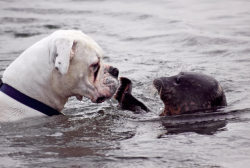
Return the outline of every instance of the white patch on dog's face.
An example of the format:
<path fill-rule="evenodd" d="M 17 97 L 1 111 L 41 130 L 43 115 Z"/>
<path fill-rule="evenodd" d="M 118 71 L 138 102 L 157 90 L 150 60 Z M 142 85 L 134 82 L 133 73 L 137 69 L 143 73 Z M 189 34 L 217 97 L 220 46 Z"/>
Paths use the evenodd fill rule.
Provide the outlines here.
<path fill-rule="evenodd" d="M 100 103 L 107 99 L 112 97 L 116 90 L 118 86 L 118 82 L 117 77 L 112 76 L 109 72 L 110 66 L 103 64 L 102 59 L 102 51 L 98 44 L 93 40 L 87 36 L 83 36 L 85 38 L 75 39 L 73 43 L 69 60 L 70 60 L 67 72 L 61 73 L 60 69 L 55 66 L 52 75 L 52 84 L 53 88 L 59 95 L 63 95 L 65 97 L 76 96 L 78 100 L 81 100 L 83 96 L 89 98 L 93 102 Z"/>

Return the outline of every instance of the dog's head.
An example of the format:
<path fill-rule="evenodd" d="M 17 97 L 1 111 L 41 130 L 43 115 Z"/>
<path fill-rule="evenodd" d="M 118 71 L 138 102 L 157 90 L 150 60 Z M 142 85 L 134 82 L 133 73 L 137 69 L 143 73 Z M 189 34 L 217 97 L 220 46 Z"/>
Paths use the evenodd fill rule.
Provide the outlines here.
<path fill-rule="evenodd" d="M 91 38 L 86 35 L 80 31 L 66 30 L 60 30 L 62 31 L 57 31 L 51 35 L 51 40 L 49 46 L 51 61 L 53 63 L 52 80 L 51 84 L 54 91 L 60 96 L 65 97 L 76 96 L 78 100 L 81 100 L 83 96 L 89 98 L 93 102 L 100 103 L 107 99 L 112 97 L 116 90 L 118 86 L 118 80 L 117 80 L 119 72 L 117 68 L 104 64 L 102 60 L 102 50 L 98 44 Z"/>

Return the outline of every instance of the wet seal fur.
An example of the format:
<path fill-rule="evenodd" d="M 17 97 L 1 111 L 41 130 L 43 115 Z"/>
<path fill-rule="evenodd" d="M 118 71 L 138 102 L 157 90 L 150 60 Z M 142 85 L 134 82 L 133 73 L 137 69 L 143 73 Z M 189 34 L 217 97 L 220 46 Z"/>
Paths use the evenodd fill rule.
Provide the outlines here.
<path fill-rule="evenodd" d="M 214 111 L 219 108 L 227 105 L 226 97 L 222 88 L 217 80 L 210 76 L 204 74 L 192 72 L 182 72 L 177 75 L 168 77 L 163 77 L 155 79 L 153 82 L 154 87 L 157 89 L 159 95 L 165 106 L 164 111 L 159 116 L 178 115 L 182 114 L 199 112 L 203 111 L 210 112 Z M 130 80 L 123 77 L 121 80 L 121 84 L 115 96 L 119 103 L 122 108 L 128 110 L 134 111 L 140 107 L 142 110 L 149 111 L 149 110 L 143 103 L 139 101 L 131 95 L 132 88 L 132 84 Z"/>

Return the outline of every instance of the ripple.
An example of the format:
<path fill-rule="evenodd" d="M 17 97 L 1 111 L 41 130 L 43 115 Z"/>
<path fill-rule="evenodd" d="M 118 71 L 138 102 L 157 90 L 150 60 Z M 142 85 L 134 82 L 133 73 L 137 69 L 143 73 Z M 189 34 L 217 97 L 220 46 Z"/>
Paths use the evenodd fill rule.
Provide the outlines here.
<path fill-rule="evenodd" d="M 89 14 L 93 13 L 93 11 L 87 10 L 74 10 L 59 8 L 51 9 L 45 8 L 47 9 L 38 8 L 34 9 L 36 8 L 17 8 L 11 7 L 13 8 L 6 8 L 3 10 L 18 12 L 28 13 L 43 14 L 49 14 L 47 13 L 54 14 L 75 14 L 73 15 L 79 14 L 77 15 L 85 14 Z"/>
<path fill-rule="evenodd" d="M 216 45 L 222 44 L 226 44 L 231 43 L 231 40 L 224 38 L 215 38 L 206 36 L 194 35 L 189 35 L 189 37 L 184 38 L 182 42 L 184 46 L 191 46 L 208 45 L 213 45 L 218 44 Z"/>
<path fill-rule="evenodd" d="M 158 34 L 149 36 L 137 37 L 129 37 L 122 40 L 124 41 L 140 41 L 149 40 L 161 38 L 169 37 L 171 35 L 167 34 Z"/>
<path fill-rule="evenodd" d="M 46 28 L 51 29 L 58 29 L 62 26 L 57 25 L 47 24 L 43 26 Z"/>
<path fill-rule="evenodd" d="M 145 14 L 137 16 L 137 19 L 141 21 L 141 20 L 145 20 L 153 17 L 153 16 L 148 14 Z"/>
<path fill-rule="evenodd" d="M 1 17 L 1 22 L 6 24 L 11 23 L 31 23 L 37 21 L 37 19 L 33 18 L 24 18 L 10 17 L 3 17 L 2 19 Z"/>
<path fill-rule="evenodd" d="M 198 134 L 207 135 L 213 135 L 218 132 L 222 131 L 226 131 L 227 129 L 226 130 L 227 121 L 223 120 L 222 121 L 218 120 L 220 121 L 206 121 L 191 123 L 180 124 L 176 125 L 172 125 L 168 123 L 163 123 L 163 125 L 165 128 L 167 132 L 166 133 L 159 136 L 158 138 L 161 138 L 167 136 L 165 135 L 173 134 L 177 134 L 190 132 L 194 132 Z"/>
<path fill-rule="evenodd" d="M 215 49 L 217 50 L 213 50 L 202 52 L 202 54 L 213 55 L 211 56 L 216 55 L 220 55 L 220 56 L 224 54 L 226 54 L 230 51 L 229 50 L 223 49 Z"/>
<path fill-rule="evenodd" d="M 14 36 L 17 38 L 24 38 L 34 36 L 41 34 L 39 33 L 23 33 L 25 32 L 21 33 L 16 32 L 15 34 L 14 32 Z"/>
<path fill-rule="evenodd" d="M 122 160 L 142 160 L 140 159 L 144 160 L 153 159 L 151 158 L 160 159 L 163 157 L 151 157 L 137 156 L 115 156 L 114 158 Z"/>

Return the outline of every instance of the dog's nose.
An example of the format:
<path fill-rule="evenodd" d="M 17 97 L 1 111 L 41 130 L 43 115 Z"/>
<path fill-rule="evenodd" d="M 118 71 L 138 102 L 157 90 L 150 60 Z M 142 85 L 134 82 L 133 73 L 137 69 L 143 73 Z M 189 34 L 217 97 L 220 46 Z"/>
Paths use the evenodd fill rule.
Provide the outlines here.
<path fill-rule="evenodd" d="M 110 67 L 108 71 L 111 75 L 117 78 L 119 74 L 119 70 L 117 68 L 110 66 Z"/>

